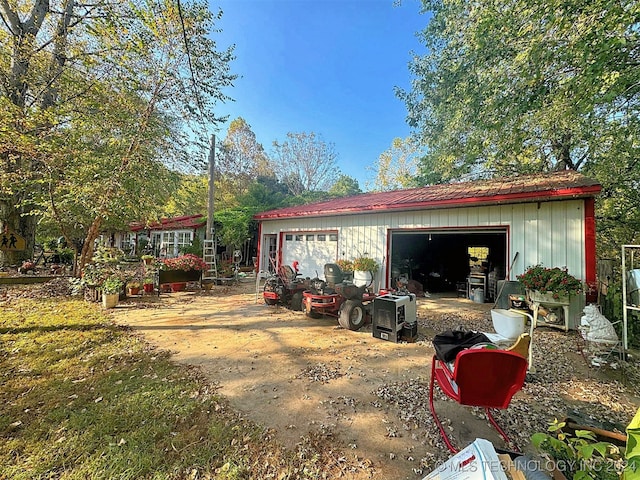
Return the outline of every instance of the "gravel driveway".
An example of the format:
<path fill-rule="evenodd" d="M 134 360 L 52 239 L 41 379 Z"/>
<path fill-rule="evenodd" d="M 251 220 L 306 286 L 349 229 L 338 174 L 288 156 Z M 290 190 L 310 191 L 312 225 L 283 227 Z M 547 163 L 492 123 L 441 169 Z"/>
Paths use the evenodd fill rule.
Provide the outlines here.
<path fill-rule="evenodd" d="M 345 458 L 361 466 L 350 478 L 419 479 L 448 458 L 449 454 L 431 418 L 428 406 L 428 386 L 433 349 L 430 342 L 434 334 L 460 325 L 473 330 L 492 331 L 489 313 L 492 304 L 476 304 L 466 299 L 450 298 L 422 298 L 418 300 L 419 330 L 415 343 L 392 343 L 373 338 L 370 324 L 357 332 L 340 329 L 334 318 L 309 319 L 303 313 L 265 305 L 255 291 L 255 284 L 249 281 L 233 287 L 216 286 L 211 292 L 192 291 L 131 299 L 118 305 L 111 313 L 115 321 L 130 326 L 159 348 L 172 351 L 175 361 L 198 366 L 233 406 L 252 420 L 273 430 L 284 445 L 293 446 L 308 434 L 322 435 L 345 453 Z M 640 402 L 637 364 L 628 365 L 623 369 L 589 368 L 577 351 L 577 335 L 539 327 L 535 332 L 534 357 L 537 373 L 528 376 L 524 389 L 515 396 L 509 408 L 496 414 L 496 418 L 523 450 L 530 451 L 529 437 L 534 432 L 545 431 L 549 421 L 569 416 L 623 428 L 633 416 Z M 482 417 L 482 411 L 459 406 L 439 395 L 436 405 L 440 418 L 450 425 L 453 440 L 462 447 L 479 437 L 488 439 L 500 448 L 505 448 L 504 442 Z"/>

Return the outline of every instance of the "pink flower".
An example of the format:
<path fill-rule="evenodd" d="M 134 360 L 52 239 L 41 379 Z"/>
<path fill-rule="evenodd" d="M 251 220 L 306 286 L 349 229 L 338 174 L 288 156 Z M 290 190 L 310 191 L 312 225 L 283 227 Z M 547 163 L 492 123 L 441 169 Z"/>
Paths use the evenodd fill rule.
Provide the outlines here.
<path fill-rule="evenodd" d="M 176 270 L 189 271 L 194 270 L 201 271 L 206 270 L 208 266 L 201 257 L 193 254 L 185 254 L 174 258 L 170 258 L 162 260 L 164 270 Z"/>

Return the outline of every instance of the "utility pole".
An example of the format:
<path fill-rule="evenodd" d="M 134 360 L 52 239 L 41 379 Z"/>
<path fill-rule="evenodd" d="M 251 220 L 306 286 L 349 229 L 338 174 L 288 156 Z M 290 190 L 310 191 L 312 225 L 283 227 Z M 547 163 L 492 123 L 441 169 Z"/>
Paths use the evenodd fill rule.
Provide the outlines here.
<path fill-rule="evenodd" d="M 203 258 L 208 267 L 206 272 L 203 272 L 202 280 L 209 280 L 216 279 L 218 275 L 217 270 L 217 263 L 216 259 L 217 249 L 214 228 L 214 185 L 215 163 L 215 135 L 212 135 L 209 156 L 208 200 L 207 219 L 206 229 L 203 250 Z"/>
<path fill-rule="evenodd" d="M 214 184 L 215 162 L 215 137 L 214 133 L 211 137 L 211 142 L 209 154 L 209 166 L 208 189 L 208 210 L 206 231 L 205 235 L 205 239 L 209 240 L 213 240 L 214 218 L 214 191 L 215 189 Z"/>

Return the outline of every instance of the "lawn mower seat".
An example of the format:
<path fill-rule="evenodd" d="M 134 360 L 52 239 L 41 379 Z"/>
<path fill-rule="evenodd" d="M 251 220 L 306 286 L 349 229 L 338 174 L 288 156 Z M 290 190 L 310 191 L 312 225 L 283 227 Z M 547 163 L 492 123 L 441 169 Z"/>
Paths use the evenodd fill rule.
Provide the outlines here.
<path fill-rule="evenodd" d="M 296 274 L 292 267 L 288 265 L 282 265 L 279 269 L 279 275 L 284 284 L 289 284 L 296 280 L 297 275 Z"/>
<path fill-rule="evenodd" d="M 504 431 L 497 423 L 490 410 L 491 408 L 506 409 L 515 393 L 521 389 L 525 380 L 527 369 L 527 359 L 521 355 L 513 352 L 494 348 L 476 348 L 472 347 L 458 353 L 453 364 L 439 359 L 437 355 L 433 355 L 429 394 L 430 409 L 435 422 L 446 445 L 453 454 L 458 452 L 450 440 L 435 411 L 433 399 L 434 386 L 436 382 L 444 394 L 461 405 L 469 406 L 484 407 L 488 420 L 508 444 L 513 444 Z"/>
<path fill-rule="evenodd" d="M 335 285 L 343 283 L 344 279 L 344 274 L 341 269 L 339 265 L 332 263 L 328 263 L 324 265 L 324 273 L 326 282 L 329 287 L 335 288 Z"/>

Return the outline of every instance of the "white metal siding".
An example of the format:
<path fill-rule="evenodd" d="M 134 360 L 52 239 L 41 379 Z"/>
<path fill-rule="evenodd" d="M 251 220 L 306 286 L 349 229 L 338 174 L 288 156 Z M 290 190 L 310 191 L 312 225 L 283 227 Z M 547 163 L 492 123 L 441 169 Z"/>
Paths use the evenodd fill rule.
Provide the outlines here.
<path fill-rule="evenodd" d="M 585 253 L 584 200 L 574 200 L 429 210 L 348 215 L 327 217 L 266 220 L 262 222 L 262 234 L 273 234 L 284 232 L 333 230 L 338 232 L 338 250 L 337 259 L 343 258 L 350 259 L 365 253 L 382 264 L 381 278 L 386 278 L 386 249 L 390 229 L 406 229 L 499 227 L 508 228 L 508 254 L 510 263 L 517 251 L 519 254 L 511 272 L 511 279 L 523 272 L 529 266 L 541 263 L 549 267 L 567 267 L 570 273 L 581 279 L 585 279 Z"/>

